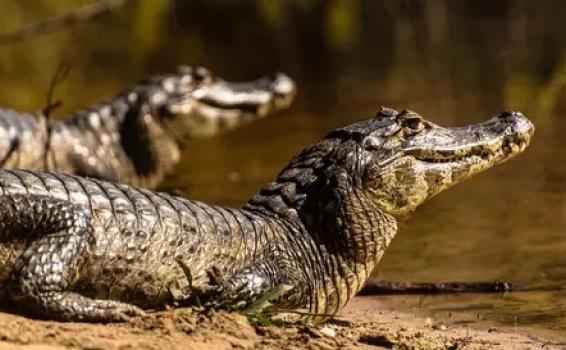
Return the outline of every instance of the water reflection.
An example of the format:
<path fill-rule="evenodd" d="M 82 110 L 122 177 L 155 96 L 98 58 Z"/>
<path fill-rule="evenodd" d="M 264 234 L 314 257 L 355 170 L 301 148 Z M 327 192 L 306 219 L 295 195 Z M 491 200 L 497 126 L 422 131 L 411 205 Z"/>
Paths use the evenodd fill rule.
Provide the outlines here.
<path fill-rule="evenodd" d="M 380 277 L 397 280 L 472 280 L 503 279 L 535 286 L 564 285 L 566 281 L 566 155 L 564 87 L 566 83 L 566 39 L 562 29 L 566 16 L 566 3 L 558 0 L 541 2 L 522 0 L 491 1 L 405 0 L 374 1 L 370 0 L 289 1 L 283 0 L 228 1 L 219 0 L 131 1 L 119 11 L 94 22 L 9 45 L 0 46 L 0 105 L 32 111 L 42 108 L 50 78 L 61 62 L 72 62 L 73 69 L 68 80 L 55 91 L 65 105 L 55 113 L 62 117 L 71 110 L 107 97 L 144 76 L 173 70 L 178 63 L 204 64 L 228 79 L 249 79 L 274 70 L 282 70 L 297 79 L 300 92 L 296 106 L 277 117 L 249 125 L 216 138 L 195 140 L 186 145 L 183 164 L 166 185 L 182 187 L 191 197 L 225 205 L 240 205 L 263 184 L 275 176 L 292 154 L 333 128 L 373 114 L 380 104 L 411 108 L 440 124 L 451 125 L 478 122 L 506 108 L 519 109 L 532 119 L 538 129 L 531 148 L 517 159 L 449 191 L 424 206 L 394 242 L 378 272 Z M 415 303 L 413 297 L 391 298 L 391 302 L 439 315 L 461 312 L 467 317 L 482 309 L 481 322 L 524 326 L 562 338 L 566 327 L 566 300 L 563 292 L 535 292 L 502 296 L 445 296 L 426 298 L 424 303 Z M 90 2 L 91 1 L 0 0 L 3 10 L 0 14 L 0 33 Z"/>

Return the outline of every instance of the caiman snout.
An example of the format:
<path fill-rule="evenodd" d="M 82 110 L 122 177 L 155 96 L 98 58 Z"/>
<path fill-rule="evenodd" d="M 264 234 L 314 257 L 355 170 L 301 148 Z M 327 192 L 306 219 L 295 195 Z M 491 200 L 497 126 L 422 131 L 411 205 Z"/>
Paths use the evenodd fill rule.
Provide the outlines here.
<path fill-rule="evenodd" d="M 533 124 L 520 112 L 510 111 L 506 111 L 486 123 L 486 128 L 490 131 L 491 137 L 486 137 L 483 146 L 493 152 L 502 149 L 503 153 L 510 156 L 522 152 L 528 145 L 535 129 Z"/>
<path fill-rule="evenodd" d="M 296 90 L 295 84 L 292 79 L 288 76 L 282 73 L 277 73 L 273 75 L 271 84 L 272 90 L 275 94 L 279 95 L 286 96 L 290 94 L 295 94 Z"/>
<path fill-rule="evenodd" d="M 225 110 L 237 110 L 262 116 L 272 111 L 287 107 L 292 101 L 294 97 L 296 88 L 292 79 L 283 73 L 277 73 L 260 78 L 254 81 L 242 83 L 233 83 L 217 79 L 213 82 L 199 87 L 193 91 L 192 98 L 202 104 L 213 108 Z"/>
<path fill-rule="evenodd" d="M 272 93 L 273 95 L 273 103 L 276 108 L 285 108 L 289 106 L 293 100 L 293 99 L 296 94 L 296 86 L 293 80 L 288 76 L 280 72 L 277 72 L 273 74 L 260 79 L 257 81 L 257 85 L 258 89 L 263 89 Z"/>
<path fill-rule="evenodd" d="M 507 130 L 508 135 L 512 135 L 519 139 L 519 141 L 529 141 L 533 134 L 535 130 L 534 126 L 522 113 L 513 111 L 505 111 L 500 114 L 497 118 L 498 121 L 503 122 L 507 125 Z"/>

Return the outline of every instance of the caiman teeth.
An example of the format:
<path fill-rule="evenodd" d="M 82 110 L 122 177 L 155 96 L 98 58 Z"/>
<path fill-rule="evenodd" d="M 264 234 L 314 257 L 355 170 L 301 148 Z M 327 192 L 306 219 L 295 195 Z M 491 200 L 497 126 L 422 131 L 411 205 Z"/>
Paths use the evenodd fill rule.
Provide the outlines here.
<path fill-rule="evenodd" d="M 513 139 L 505 139 L 501 148 L 503 152 L 505 155 L 514 153 L 513 154 L 522 152 L 528 145 L 529 141 L 527 139 L 520 137 L 516 137 Z"/>
<path fill-rule="evenodd" d="M 459 156 L 438 158 L 426 157 L 419 158 L 420 160 L 432 163 L 446 163 L 462 161 L 469 158 L 476 156 L 488 161 L 490 161 L 499 156 L 505 156 L 522 152 L 528 145 L 529 141 L 523 138 L 515 137 L 517 138 L 505 138 L 496 146 L 475 148 L 471 148 L 468 153 Z"/>

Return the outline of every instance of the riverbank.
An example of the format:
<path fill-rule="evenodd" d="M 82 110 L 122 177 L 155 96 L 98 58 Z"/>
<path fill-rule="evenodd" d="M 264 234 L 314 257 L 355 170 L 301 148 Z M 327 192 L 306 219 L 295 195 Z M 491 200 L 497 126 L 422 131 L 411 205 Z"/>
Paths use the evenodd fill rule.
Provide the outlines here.
<path fill-rule="evenodd" d="M 28 319 L 22 316 L 0 313 L 0 349 L 52 350 L 59 349 L 259 349 L 386 349 L 390 348 L 409 349 L 566 349 L 566 343 L 561 344 L 526 334 L 513 333 L 494 329 L 484 330 L 458 326 L 447 326 L 426 318 L 380 307 L 375 300 L 361 297 L 355 299 L 337 319 L 321 327 L 310 328 L 300 327 L 268 327 L 252 326 L 242 315 L 219 312 L 210 318 L 182 309 L 153 313 L 125 324 L 101 324 L 63 323 Z"/>

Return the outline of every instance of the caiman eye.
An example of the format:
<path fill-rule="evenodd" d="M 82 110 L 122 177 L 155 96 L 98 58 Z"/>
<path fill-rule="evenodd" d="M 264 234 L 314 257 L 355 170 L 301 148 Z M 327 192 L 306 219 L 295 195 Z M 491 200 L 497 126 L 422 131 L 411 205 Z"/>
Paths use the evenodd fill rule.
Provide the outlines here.
<path fill-rule="evenodd" d="M 411 131 L 417 132 L 422 130 L 426 127 L 425 126 L 421 118 L 417 117 L 409 117 L 403 119 L 403 126 L 407 128 L 411 129 Z"/>
<path fill-rule="evenodd" d="M 194 77 L 196 81 L 203 83 L 208 83 L 212 82 L 213 78 L 213 74 L 207 69 L 203 67 L 197 67 L 194 72 Z"/>

